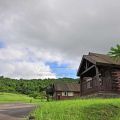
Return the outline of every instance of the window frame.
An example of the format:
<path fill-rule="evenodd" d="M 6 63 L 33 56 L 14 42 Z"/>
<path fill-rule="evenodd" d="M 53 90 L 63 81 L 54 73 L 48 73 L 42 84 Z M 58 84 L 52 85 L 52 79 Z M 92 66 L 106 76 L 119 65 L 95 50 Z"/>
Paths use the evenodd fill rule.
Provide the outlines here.
<path fill-rule="evenodd" d="M 86 88 L 89 89 L 93 87 L 92 83 L 93 85 L 93 80 L 94 79 L 90 78 L 85 81 L 87 81 L 86 84 Z"/>
<path fill-rule="evenodd" d="M 62 96 L 68 96 L 68 97 L 71 97 L 74 96 L 74 92 L 71 91 L 70 93 L 69 91 L 62 91 Z M 71 93 L 72 93 L 72 94 Z M 71 94 L 71 95 L 70 95 Z"/>
<path fill-rule="evenodd" d="M 62 96 L 68 96 L 68 95 L 67 91 L 62 91 Z"/>

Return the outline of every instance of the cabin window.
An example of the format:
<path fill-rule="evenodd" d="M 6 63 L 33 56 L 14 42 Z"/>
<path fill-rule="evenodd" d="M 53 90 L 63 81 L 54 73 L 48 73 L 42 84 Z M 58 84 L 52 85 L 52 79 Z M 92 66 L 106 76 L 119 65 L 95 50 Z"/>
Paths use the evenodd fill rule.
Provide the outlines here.
<path fill-rule="evenodd" d="M 105 77 L 105 70 L 103 69 L 101 69 L 101 73 L 100 71 L 102 77 Z"/>
<path fill-rule="evenodd" d="M 68 92 L 68 96 L 73 96 L 73 92 Z"/>
<path fill-rule="evenodd" d="M 101 77 L 99 79 L 100 86 L 104 85 L 103 84 L 103 81 Z"/>
<path fill-rule="evenodd" d="M 87 83 L 87 89 L 92 88 L 90 81 L 88 82 Z"/>
<path fill-rule="evenodd" d="M 98 81 L 96 80 L 94 81 L 95 87 L 98 86 Z"/>
<path fill-rule="evenodd" d="M 68 93 L 66 92 L 62 92 L 62 96 L 68 96 Z"/>
<path fill-rule="evenodd" d="M 87 85 L 86 83 L 87 87 L 86 85 L 87 89 L 92 88 L 92 78 L 88 78 L 90 79 L 87 79 Z"/>
<path fill-rule="evenodd" d="M 62 92 L 62 96 L 73 96 L 73 92 Z"/>

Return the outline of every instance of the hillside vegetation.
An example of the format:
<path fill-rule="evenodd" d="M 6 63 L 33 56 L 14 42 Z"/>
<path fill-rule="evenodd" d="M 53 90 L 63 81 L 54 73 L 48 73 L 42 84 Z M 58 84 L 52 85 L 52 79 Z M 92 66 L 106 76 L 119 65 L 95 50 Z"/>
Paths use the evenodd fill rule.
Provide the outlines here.
<path fill-rule="evenodd" d="M 36 115 L 36 120 L 120 120 L 120 99 L 88 99 L 86 100 L 72 100 L 51 102 L 47 102 L 41 103 L 41 107 L 37 109 L 34 113 L 35 117 Z"/>
<path fill-rule="evenodd" d="M 35 116 L 36 120 L 120 120 L 120 99 L 117 98 L 113 99 L 97 99 L 99 98 L 93 99 L 82 99 L 72 100 L 58 101 L 44 102 L 44 98 L 42 103 L 41 99 L 33 99 L 37 97 L 34 96 L 42 96 L 45 87 L 49 86 L 48 85 L 53 83 L 57 81 L 67 82 L 78 82 L 78 80 L 71 79 L 67 78 L 54 80 L 50 79 L 42 80 L 17 80 L 1 77 L 0 78 L 0 103 L 9 103 L 13 102 L 13 103 L 17 102 L 32 103 L 38 104 L 38 105 L 37 109 L 33 112 L 33 116 Z"/>
<path fill-rule="evenodd" d="M 22 79 L 18 80 L 7 78 L 5 78 L 1 76 L 0 79 L 0 92 L 4 92 L 17 93 L 28 95 L 31 97 L 37 98 L 42 97 L 44 96 L 44 92 L 46 87 L 51 84 L 55 82 L 78 82 L 78 80 L 69 78 L 53 79 L 47 79 L 43 80 L 39 79 L 26 80 Z"/>

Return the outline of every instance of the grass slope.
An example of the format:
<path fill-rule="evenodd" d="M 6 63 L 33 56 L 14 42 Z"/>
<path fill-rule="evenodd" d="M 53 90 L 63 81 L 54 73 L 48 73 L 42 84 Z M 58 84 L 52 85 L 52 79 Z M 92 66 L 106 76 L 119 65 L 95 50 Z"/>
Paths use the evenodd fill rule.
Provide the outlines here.
<path fill-rule="evenodd" d="M 44 102 L 40 102 L 40 100 L 34 99 L 25 95 L 8 93 L 0 93 L 0 103 L 22 102 L 27 103 L 36 103 L 41 106 L 37 108 L 34 113 L 33 113 L 36 118 L 36 120 L 120 120 L 120 99 L 95 99 L 77 100 L 70 100 L 62 101 Z"/>
<path fill-rule="evenodd" d="M 20 94 L 6 93 L 0 92 L 0 103 L 11 103 L 15 102 L 13 103 L 18 102 L 30 103 L 33 102 L 37 102 L 40 100 L 34 99 L 31 97 L 29 97 L 25 95 Z"/>
<path fill-rule="evenodd" d="M 89 99 L 85 100 L 71 100 L 63 101 L 49 102 L 45 102 L 41 104 L 40 108 L 37 109 L 34 113 L 35 117 L 36 115 L 36 120 L 120 120 L 120 99 Z"/>

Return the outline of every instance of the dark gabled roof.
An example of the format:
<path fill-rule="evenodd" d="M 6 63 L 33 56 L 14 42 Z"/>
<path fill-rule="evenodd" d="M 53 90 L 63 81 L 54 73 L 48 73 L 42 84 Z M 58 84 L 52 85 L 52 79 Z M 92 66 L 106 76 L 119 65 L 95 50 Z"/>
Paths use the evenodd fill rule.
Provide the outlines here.
<path fill-rule="evenodd" d="M 120 61 L 117 60 L 117 61 L 108 55 L 101 54 L 93 53 L 89 53 L 87 56 L 96 62 L 96 65 L 98 63 L 109 64 L 116 65 L 120 65 Z"/>
<path fill-rule="evenodd" d="M 107 65 L 108 67 L 108 65 L 116 67 L 120 67 L 120 60 L 118 61 L 117 59 L 117 61 L 108 55 L 95 53 L 90 53 L 87 55 L 83 55 L 83 57 L 80 65 L 77 73 L 78 77 L 80 74 L 79 75 L 80 71 L 84 58 L 85 59 L 94 64 L 95 65 Z"/>
<path fill-rule="evenodd" d="M 80 84 L 74 83 L 54 83 L 54 87 L 55 91 L 67 91 L 80 92 Z"/>

